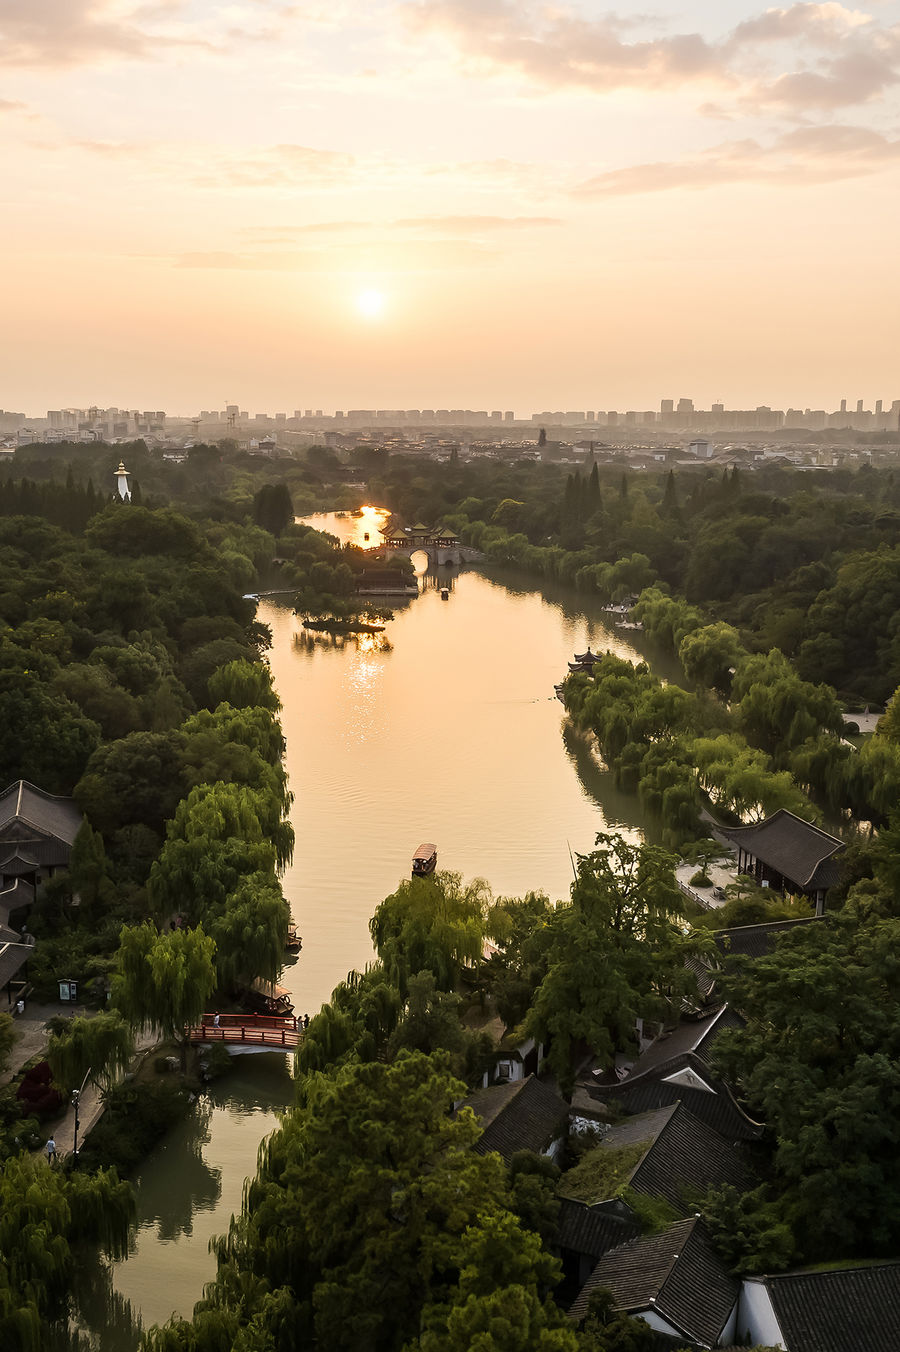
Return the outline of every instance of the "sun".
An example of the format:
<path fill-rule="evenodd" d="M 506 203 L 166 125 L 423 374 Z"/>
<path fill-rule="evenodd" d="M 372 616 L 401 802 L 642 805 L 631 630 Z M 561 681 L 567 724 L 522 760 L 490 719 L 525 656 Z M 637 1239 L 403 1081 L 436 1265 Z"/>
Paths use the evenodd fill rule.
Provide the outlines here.
<path fill-rule="evenodd" d="M 385 294 L 377 289 L 367 289 L 357 294 L 356 305 L 358 310 L 365 318 L 372 319 L 378 318 L 382 315 L 385 304 Z"/>

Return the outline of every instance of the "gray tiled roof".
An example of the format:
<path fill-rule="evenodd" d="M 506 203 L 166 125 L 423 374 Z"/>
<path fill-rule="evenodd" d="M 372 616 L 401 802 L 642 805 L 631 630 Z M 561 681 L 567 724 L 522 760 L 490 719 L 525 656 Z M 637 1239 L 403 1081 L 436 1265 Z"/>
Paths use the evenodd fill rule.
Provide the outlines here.
<path fill-rule="evenodd" d="M 568 1105 L 550 1086 L 532 1075 L 516 1083 L 482 1090 L 464 1101 L 471 1107 L 484 1126 L 483 1134 L 475 1144 L 474 1151 L 484 1154 L 495 1151 L 507 1160 L 520 1149 L 541 1153 L 565 1132 L 568 1114 Z"/>
<path fill-rule="evenodd" d="M 623 1084 L 632 1084 L 647 1074 L 665 1073 L 665 1067 L 684 1064 L 685 1054 L 692 1053 L 706 1063 L 715 1040 L 724 1029 L 744 1026 L 744 1020 L 725 1003 L 714 1012 L 696 1020 L 684 1020 L 676 1027 L 657 1038 L 632 1066 Z"/>
<path fill-rule="evenodd" d="M 636 1236 L 639 1231 L 637 1224 L 604 1209 L 567 1198 L 560 1198 L 557 1245 L 561 1249 L 566 1249 L 596 1260 L 611 1249 Z"/>
<path fill-rule="evenodd" d="M 645 1077 L 632 1086 L 627 1082 L 612 1086 L 604 1086 L 594 1092 L 601 1100 L 620 1105 L 627 1113 L 641 1113 L 680 1101 L 695 1116 L 726 1139 L 731 1141 L 759 1139 L 764 1130 L 764 1124 L 753 1121 L 739 1106 L 724 1083 L 701 1071 L 698 1066 L 697 1073 L 703 1073 L 714 1092 L 692 1088 L 660 1078 Z"/>
<path fill-rule="evenodd" d="M 616 1308 L 631 1313 L 652 1309 L 690 1339 L 708 1347 L 715 1346 L 735 1305 L 740 1289 L 737 1281 L 726 1272 L 697 1219 L 675 1223 L 659 1234 L 635 1239 L 609 1252 L 602 1257 L 572 1307 L 570 1317 L 580 1320 L 586 1312 L 590 1295 L 595 1289 L 606 1288 L 612 1291 Z"/>
<path fill-rule="evenodd" d="M 842 841 L 785 809 L 781 809 L 764 821 L 750 826 L 720 828 L 721 834 L 801 888 L 827 887 L 837 880 L 836 870 L 827 868 L 825 863 L 845 847 Z"/>
<path fill-rule="evenodd" d="M 0 991 L 4 990 L 9 981 L 13 980 L 24 965 L 34 954 L 34 946 L 11 942 L 0 945 Z"/>
<path fill-rule="evenodd" d="M 10 836 L 7 828 L 14 822 L 24 823 L 42 835 L 53 836 L 71 846 L 84 817 L 71 798 L 51 795 L 23 780 L 18 780 L 0 794 L 0 840 L 8 840 Z"/>
<path fill-rule="evenodd" d="M 789 1352 L 896 1352 L 900 1345 L 900 1263 L 895 1262 L 830 1271 L 788 1274 L 764 1279 Z"/>
<path fill-rule="evenodd" d="M 628 1178 L 628 1186 L 640 1193 L 665 1199 L 678 1212 L 685 1213 L 709 1188 L 729 1184 L 742 1192 L 748 1190 L 755 1181 L 749 1167 L 736 1147 L 696 1117 L 680 1101 L 631 1117 L 612 1127 L 597 1146 L 597 1150 L 615 1150 L 646 1142 L 646 1149 Z"/>
<path fill-rule="evenodd" d="M 738 955 L 753 958 L 766 956 L 775 949 L 778 938 L 783 934 L 793 933 L 794 929 L 828 919 L 824 916 L 812 916 L 789 920 L 776 921 L 716 931 L 713 936 L 715 942 L 722 955 Z"/>

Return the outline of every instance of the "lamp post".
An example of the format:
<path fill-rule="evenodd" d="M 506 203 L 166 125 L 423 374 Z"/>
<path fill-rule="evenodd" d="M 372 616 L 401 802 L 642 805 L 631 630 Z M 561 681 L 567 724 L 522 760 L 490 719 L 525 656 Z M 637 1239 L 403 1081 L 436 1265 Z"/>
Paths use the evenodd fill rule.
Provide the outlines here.
<path fill-rule="evenodd" d="M 91 1068 L 89 1067 L 85 1075 L 80 1088 L 72 1091 L 71 1103 L 74 1109 L 73 1167 L 77 1167 L 78 1159 L 78 1131 L 80 1123 L 79 1112 L 80 1097 L 83 1091 L 89 1077 Z"/>

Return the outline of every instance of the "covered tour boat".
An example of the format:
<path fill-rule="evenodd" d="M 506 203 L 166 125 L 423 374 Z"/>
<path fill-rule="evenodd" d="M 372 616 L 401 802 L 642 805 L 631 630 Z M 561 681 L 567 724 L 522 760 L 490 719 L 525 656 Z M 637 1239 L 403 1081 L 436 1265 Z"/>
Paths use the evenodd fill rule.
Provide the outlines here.
<path fill-rule="evenodd" d="M 247 998 L 251 1008 L 258 1012 L 265 1014 L 287 1016 L 292 1015 L 294 1009 L 288 990 L 271 982 L 258 978 L 252 982 Z"/>
<path fill-rule="evenodd" d="M 430 875 L 436 869 L 437 857 L 436 846 L 432 843 L 423 843 L 418 847 L 413 856 L 412 863 L 412 877 L 422 877 Z"/>
<path fill-rule="evenodd" d="M 299 952 L 302 947 L 302 939 L 297 930 L 296 924 L 293 921 L 289 923 L 287 933 L 285 944 L 287 951 L 292 952 Z"/>

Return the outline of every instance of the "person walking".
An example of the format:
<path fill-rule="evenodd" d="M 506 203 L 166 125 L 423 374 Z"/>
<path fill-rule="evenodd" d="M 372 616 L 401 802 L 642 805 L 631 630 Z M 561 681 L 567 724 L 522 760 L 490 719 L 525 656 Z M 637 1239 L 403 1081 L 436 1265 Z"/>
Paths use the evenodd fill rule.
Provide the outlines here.
<path fill-rule="evenodd" d="M 57 1150 L 55 1140 L 52 1136 L 47 1140 L 45 1148 L 47 1156 L 48 1164 L 52 1165 L 57 1157 Z"/>
<path fill-rule="evenodd" d="M 220 1015 L 218 1011 L 217 1011 L 214 1016 L 213 1024 L 215 1028 L 220 1028 Z"/>

